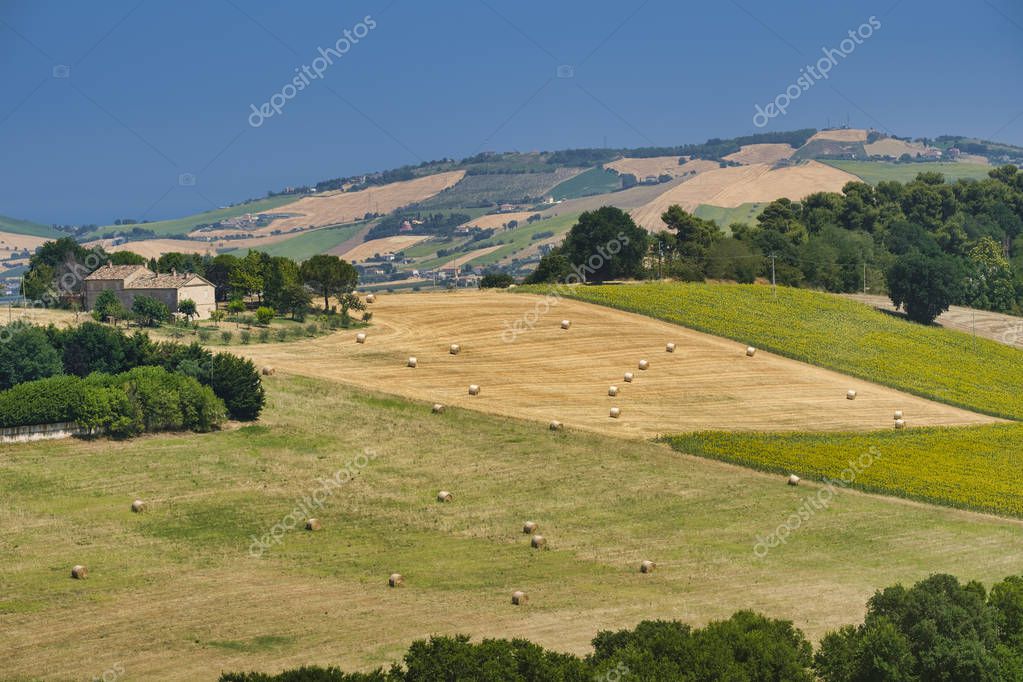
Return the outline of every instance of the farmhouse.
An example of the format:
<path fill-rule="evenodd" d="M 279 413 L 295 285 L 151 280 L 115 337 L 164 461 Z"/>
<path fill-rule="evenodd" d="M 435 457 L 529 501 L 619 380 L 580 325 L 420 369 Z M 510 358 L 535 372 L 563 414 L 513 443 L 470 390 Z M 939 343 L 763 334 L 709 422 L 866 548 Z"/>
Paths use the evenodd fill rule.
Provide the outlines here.
<path fill-rule="evenodd" d="M 179 274 L 175 272 L 158 274 L 141 265 L 116 265 L 106 264 L 85 278 L 85 308 L 91 310 L 101 292 L 109 290 L 113 292 L 125 307 L 130 308 L 137 296 L 151 297 L 164 303 L 172 312 L 176 312 L 181 301 L 189 299 L 195 302 L 198 317 L 205 320 L 216 307 L 214 284 L 194 273 Z"/>

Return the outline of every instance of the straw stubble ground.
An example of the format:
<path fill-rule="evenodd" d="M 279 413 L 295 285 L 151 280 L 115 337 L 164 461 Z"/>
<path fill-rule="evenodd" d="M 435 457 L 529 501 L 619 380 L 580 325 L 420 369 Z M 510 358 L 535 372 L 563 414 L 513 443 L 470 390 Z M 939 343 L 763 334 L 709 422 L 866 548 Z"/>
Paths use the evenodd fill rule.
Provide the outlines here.
<path fill-rule="evenodd" d="M 891 427 L 893 411 L 901 408 L 912 426 L 992 423 L 997 420 L 761 351 L 749 359 L 742 344 L 634 314 L 567 299 L 547 309 L 544 297 L 475 291 L 454 293 L 381 295 L 369 307 L 374 317 L 365 344 L 355 344 L 353 331 L 293 344 L 252 345 L 238 350 L 261 364 L 273 365 L 278 371 L 330 379 L 418 399 L 458 405 L 518 418 L 563 422 L 567 428 L 579 428 L 625 437 L 650 438 L 662 434 L 702 430 L 791 431 L 875 430 Z M 463 349 L 457 357 L 447 354 L 450 343 L 459 343 Z M 469 397 L 468 385 L 481 385 L 481 396 Z M 621 419 L 608 418 L 611 406 L 621 407 Z M 607 397 L 612 383 L 621 389 L 618 398 Z M 637 377 L 631 385 L 622 381 L 626 370 Z M 640 359 L 650 360 L 650 370 L 637 370 Z M 407 357 L 416 356 L 418 368 L 406 368 Z M 855 401 L 845 399 L 848 388 L 858 391 Z M 664 352 L 668 341 L 678 344 L 675 353 Z M 523 324 L 542 311 L 531 330 Z M 560 329 L 561 319 L 571 319 L 570 330 Z M 516 324 L 524 330 L 509 342 Z"/>

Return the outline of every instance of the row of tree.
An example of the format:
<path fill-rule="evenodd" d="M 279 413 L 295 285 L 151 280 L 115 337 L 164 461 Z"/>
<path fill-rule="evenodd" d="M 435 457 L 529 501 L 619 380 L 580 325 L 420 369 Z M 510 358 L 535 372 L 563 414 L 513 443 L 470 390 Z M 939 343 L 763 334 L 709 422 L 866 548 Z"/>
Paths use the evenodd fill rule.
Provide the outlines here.
<path fill-rule="evenodd" d="M 961 584 L 953 575 L 935 575 L 908 589 L 898 584 L 875 594 L 868 603 L 864 623 L 826 634 L 815 653 L 806 637 L 788 621 L 770 619 L 748 611 L 740 611 L 728 619 L 697 629 L 676 621 L 644 621 L 634 629 L 596 634 L 591 655 L 582 657 L 550 651 L 526 640 L 485 640 L 474 644 L 467 636 L 437 637 L 412 643 L 402 664 L 368 673 L 345 673 L 336 668 L 307 667 L 272 675 L 257 673 L 229 673 L 221 676 L 221 682 L 461 682 L 590 682 L 594 680 L 642 680 L 646 682 L 882 682 L 987 682 L 1023 680 L 1023 576 L 1011 576 L 987 591 L 980 583 Z"/>

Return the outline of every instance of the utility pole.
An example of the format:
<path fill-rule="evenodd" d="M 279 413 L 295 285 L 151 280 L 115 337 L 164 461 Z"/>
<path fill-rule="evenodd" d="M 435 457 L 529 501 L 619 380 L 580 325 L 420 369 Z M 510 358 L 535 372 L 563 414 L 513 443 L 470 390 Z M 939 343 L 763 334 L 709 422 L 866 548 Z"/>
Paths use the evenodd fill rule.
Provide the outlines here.
<path fill-rule="evenodd" d="M 774 253 L 771 253 L 771 275 L 772 287 L 775 298 L 777 296 L 776 281 L 776 274 L 775 263 L 776 257 Z"/>

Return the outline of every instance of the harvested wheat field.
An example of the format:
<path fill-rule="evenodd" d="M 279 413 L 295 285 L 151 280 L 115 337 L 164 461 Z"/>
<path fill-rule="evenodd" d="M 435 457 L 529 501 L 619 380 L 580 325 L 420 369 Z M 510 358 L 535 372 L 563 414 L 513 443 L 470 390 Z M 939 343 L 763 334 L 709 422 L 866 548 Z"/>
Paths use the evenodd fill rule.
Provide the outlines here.
<path fill-rule="evenodd" d="M 352 262 L 361 261 L 378 254 L 389 253 L 395 253 L 419 243 L 430 238 L 425 235 L 396 235 L 367 241 L 361 243 L 342 254 L 339 254 L 341 258 Z"/>
<path fill-rule="evenodd" d="M 855 142 L 866 141 L 868 136 L 868 131 L 864 129 L 834 129 L 820 131 L 813 135 L 808 141 L 808 143 L 817 140 L 830 140 L 844 142 Z"/>
<path fill-rule="evenodd" d="M 761 163 L 772 164 L 780 160 L 789 158 L 796 151 L 791 145 L 784 143 L 766 143 L 741 146 L 739 151 L 723 157 L 724 160 L 733 161 L 745 165 Z"/>
<path fill-rule="evenodd" d="M 656 232 L 665 228 L 659 217 L 671 205 L 678 204 L 688 211 L 692 211 L 702 204 L 731 208 L 747 203 L 769 202 L 782 197 L 798 200 L 812 193 L 822 191 L 837 192 L 848 182 L 860 180 L 856 176 L 819 162 L 811 161 L 773 170 L 768 163 L 708 170 L 668 190 L 647 204 L 631 212 L 636 223 Z"/>
<path fill-rule="evenodd" d="M 938 316 L 935 322 L 940 326 L 970 334 L 975 332 L 978 337 L 985 338 L 1023 350 L 1023 317 L 959 306 L 951 306 L 948 310 Z M 887 312 L 895 312 L 896 308 L 887 296 L 865 294 L 849 294 L 844 296 Z"/>
<path fill-rule="evenodd" d="M 365 344 L 355 344 L 353 331 L 298 343 L 252 346 L 238 350 L 261 364 L 273 365 L 280 372 L 327 378 L 419 399 L 548 423 L 554 418 L 566 426 L 631 438 L 650 438 L 660 434 L 701 430 L 868 430 L 888 428 L 895 408 L 912 415 L 911 426 L 991 423 L 997 420 L 761 351 L 747 359 L 745 345 L 637 315 L 576 301 L 563 300 L 544 314 L 546 299 L 540 296 L 473 291 L 452 293 L 380 295 L 372 306 L 373 320 Z M 611 383 L 621 387 L 617 399 L 607 397 Z M 480 385 L 480 396 L 468 396 L 469 384 Z M 405 366 L 410 354 L 419 360 L 416 370 Z M 610 407 L 621 407 L 621 418 L 609 418 Z M 451 343 L 462 345 L 458 356 L 448 354 Z M 626 371 L 636 374 L 633 383 L 621 382 Z M 667 341 L 678 345 L 674 353 L 664 352 Z M 636 369 L 641 359 L 649 360 L 649 370 Z M 849 389 L 857 390 L 856 400 L 845 399 Z M 562 318 L 571 320 L 570 330 L 561 329 Z M 510 341 L 513 327 L 524 330 Z M 532 331 L 523 325 L 536 318 Z"/>
<path fill-rule="evenodd" d="M 0 231 L 0 258 L 8 258 L 12 252 L 27 250 L 33 251 L 47 241 L 48 239 L 34 236 L 14 233 Z"/>
<path fill-rule="evenodd" d="M 138 241 L 132 241 L 114 245 L 112 240 L 107 239 L 86 243 L 86 247 L 102 246 L 108 252 L 130 251 L 146 258 L 158 258 L 163 254 L 173 252 L 203 254 L 215 254 L 216 249 L 228 245 L 239 245 L 243 240 L 220 240 L 213 242 L 195 241 L 179 239 L 150 239 Z"/>
<path fill-rule="evenodd" d="M 669 174 L 676 177 L 681 174 L 679 170 L 681 166 L 679 156 L 660 156 L 662 157 L 638 158 L 623 158 L 604 164 L 604 167 L 615 171 L 621 174 L 633 174 L 639 179 L 651 176 L 658 176 L 664 174 Z"/>
<path fill-rule="evenodd" d="M 922 153 L 930 148 L 920 144 L 907 142 L 893 138 L 885 138 L 876 142 L 864 145 L 864 148 L 869 155 L 874 156 L 888 156 L 897 158 L 905 154 L 912 156 Z"/>
<path fill-rule="evenodd" d="M 513 212 L 485 215 L 472 219 L 462 225 L 468 227 L 472 226 L 484 229 L 501 228 L 509 222 L 514 221 L 523 222 L 532 215 L 536 213 L 535 211 L 522 211 L 518 212 Z"/>
<path fill-rule="evenodd" d="M 453 171 L 353 192 L 333 192 L 303 198 L 271 213 L 287 212 L 291 217 L 274 220 L 268 225 L 252 232 L 258 233 L 309 227 L 334 225 L 362 219 L 366 213 L 388 213 L 409 204 L 425 200 L 458 183 L 464 175 L 465 171 Z"/>

